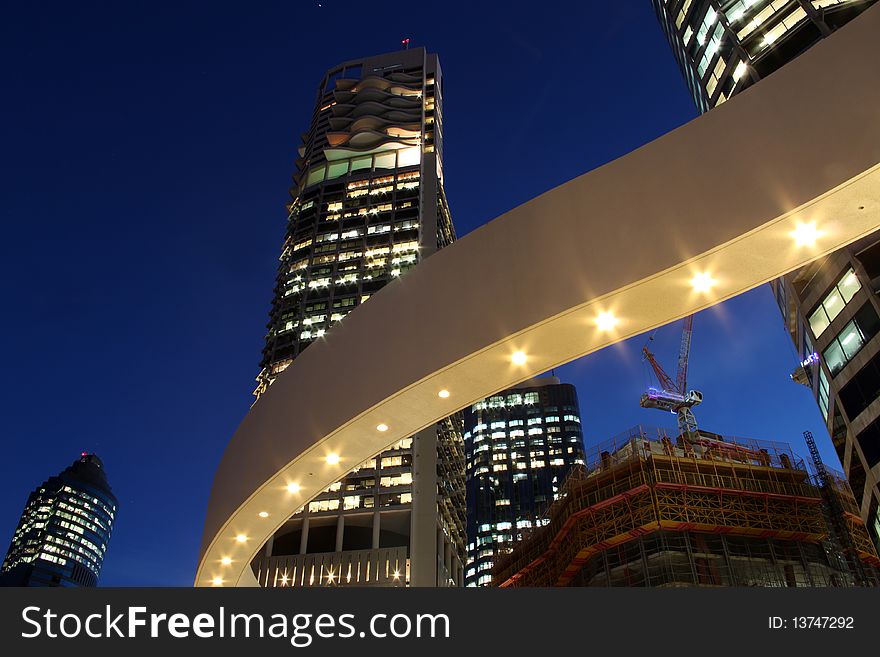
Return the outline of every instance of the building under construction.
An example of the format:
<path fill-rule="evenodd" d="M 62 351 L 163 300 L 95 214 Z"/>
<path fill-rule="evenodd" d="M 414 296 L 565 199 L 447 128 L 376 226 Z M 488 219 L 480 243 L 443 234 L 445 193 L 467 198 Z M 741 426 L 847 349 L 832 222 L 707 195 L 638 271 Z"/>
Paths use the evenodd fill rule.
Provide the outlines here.
<path fill-rule="evenodd" d="M 825 487 L 818 485 L 804 463 L 786 444 L 721 436 L 700 430 L 686 440 L 662 430 L 639 427 L 588 451 L 585 466 L 573 468 L 546 515 L 543 525 L 521 535 L 510 553 L 496 561 L 492 580 L 500 586 L 829 586 L 878 585 L 878 558 L 846 481 L 825 469 Z"/>

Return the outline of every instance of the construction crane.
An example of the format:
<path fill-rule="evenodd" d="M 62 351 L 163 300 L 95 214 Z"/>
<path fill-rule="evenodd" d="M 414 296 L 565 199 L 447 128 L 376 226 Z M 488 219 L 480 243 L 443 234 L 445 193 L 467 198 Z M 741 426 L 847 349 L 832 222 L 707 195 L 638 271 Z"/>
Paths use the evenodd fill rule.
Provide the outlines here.
<path fill-rule="evenodd" d="M 680 433 L 683 438 L 692 440 L 697 434 L 697 424 L 692 408 L 702 402 L 703 396 L 701 392 L 694 390 L 687 391 L 687 373 L 694 318 L 692 314 L 684 319 L 682 337 L 680 346 L 676 379 L 673 381 L 658 362 L 649 348 L 653 335 L 642 349 L 644 357 L 650 364 L 659 382 L 659 388 L 651 387 L 640 397 L 640 406 L 644 408 L 654 408 L 676 414 Z"/>

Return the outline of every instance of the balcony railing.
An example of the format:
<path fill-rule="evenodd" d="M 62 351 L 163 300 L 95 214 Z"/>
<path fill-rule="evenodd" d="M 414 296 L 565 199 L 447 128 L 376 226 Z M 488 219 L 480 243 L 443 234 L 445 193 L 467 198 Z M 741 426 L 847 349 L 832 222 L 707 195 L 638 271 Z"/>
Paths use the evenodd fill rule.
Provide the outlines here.
<path fill-rule="evenodd" d="M 266 587 L 360 586 L 408 586 L 410 578 L 410 566 L 406 546 L 398 547 L 283 556 L 261 557 L 254 562 L 255 575 L 261 586 Z"/>

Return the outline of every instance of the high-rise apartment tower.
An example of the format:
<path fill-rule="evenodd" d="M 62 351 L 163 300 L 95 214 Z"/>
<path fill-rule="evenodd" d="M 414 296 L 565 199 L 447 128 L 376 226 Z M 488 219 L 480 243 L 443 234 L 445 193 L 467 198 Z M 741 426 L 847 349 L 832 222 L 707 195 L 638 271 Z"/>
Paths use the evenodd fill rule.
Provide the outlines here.
<path fill-rule="evenodd" d="M 443 188 L 442 147 L 443 122 L 442 75 L 437 55 L 416 48 L 347 62 L 328 70 L 320 82 L 310 128 L 303 134 L 288 208 L 289 216 L 256 392 L 258 399 L 302 351 L 386 285 L 456 239 Z M 262 586 L 376 585 L 385 586 L 460 586 L 463 581 L 464 521 L 464 454 L 459 414 L 398 443 L 354 469 L 292 516 L 266 545 L 252 565 Z M 394 340 L 393 323 L 389 323 L 388 340 Z"/>

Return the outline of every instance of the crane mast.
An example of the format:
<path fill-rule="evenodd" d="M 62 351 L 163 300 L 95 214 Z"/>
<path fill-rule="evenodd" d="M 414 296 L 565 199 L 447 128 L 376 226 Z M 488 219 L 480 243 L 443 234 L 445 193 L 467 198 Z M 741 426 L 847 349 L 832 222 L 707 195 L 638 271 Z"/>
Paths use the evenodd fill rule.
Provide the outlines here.
<path fill-rule="evenodd" d="M 678 361 L 678 369 L 676 379 L 676 389 L 683 394 L 685 394 L 689 357 L 694 316 L 690 315 L 684 319 L 683 328 Z"/>

